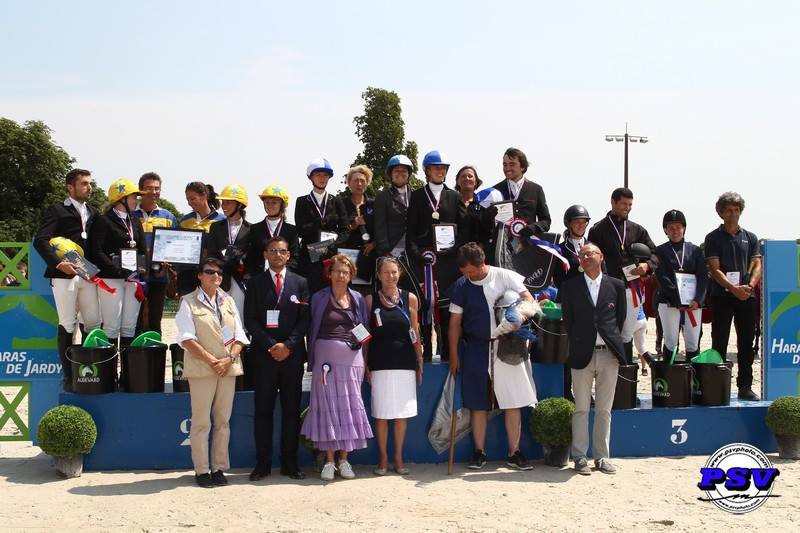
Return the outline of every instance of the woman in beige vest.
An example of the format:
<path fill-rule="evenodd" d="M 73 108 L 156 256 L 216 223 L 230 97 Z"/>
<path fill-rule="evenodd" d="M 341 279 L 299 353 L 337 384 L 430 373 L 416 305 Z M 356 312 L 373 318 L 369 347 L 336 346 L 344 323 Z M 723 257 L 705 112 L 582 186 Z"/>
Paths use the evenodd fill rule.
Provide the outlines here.
<path fill-rule="evenodd" d="M 239 354 L 248 343 L 234 300 L 219 288 L 222 278 L 223 263 L 215 258 L 208 258 L 201 263 L 197 276 L 200 286 L 193 292 L 183 297 L 175 319 L 178 332 L 178 342 L 185 349 L 184 364 L 184 374 L 188 379 L 190 387 L 191 411 L 190 443 L 197 484 L 206 488 L 228 484 L 222 471 L 230 469 L 228 449 L 230 433 L 229 423 L 234 397 L 236 376 L 244 374 Z M 211 463 L 209 468 L 209 437 L 212 416 L 214 423 L 211 445 Z"/>

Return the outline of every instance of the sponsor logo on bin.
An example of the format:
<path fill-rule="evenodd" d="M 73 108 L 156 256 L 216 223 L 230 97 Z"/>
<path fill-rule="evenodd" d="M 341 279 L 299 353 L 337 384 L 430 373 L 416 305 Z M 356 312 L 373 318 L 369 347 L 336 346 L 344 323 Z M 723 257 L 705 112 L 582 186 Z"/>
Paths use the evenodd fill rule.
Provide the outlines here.
<path fill-rule="evenodd" d="M 181 361 L 177 361 L 173 363 L 173 376 L 174 380 L 178 380 L 185 381 L 186 379 L 183 374 L 184 372 L 184 363 Z"/>
<path fill-rule="evenodd" d="M 99 371 L 96 364 L 91 363 L 89 364 L 81 364 L 79 367 L 77 382 L 80 383 L 96 383 L 100 382 Z"/>
<path fill-rule="evenodd" d="M 667 380 L 663 378 L 656 378 L 653 385 L 653 396 L 656 396 L 666 398 L 670 397 L 669 386 Z"/>

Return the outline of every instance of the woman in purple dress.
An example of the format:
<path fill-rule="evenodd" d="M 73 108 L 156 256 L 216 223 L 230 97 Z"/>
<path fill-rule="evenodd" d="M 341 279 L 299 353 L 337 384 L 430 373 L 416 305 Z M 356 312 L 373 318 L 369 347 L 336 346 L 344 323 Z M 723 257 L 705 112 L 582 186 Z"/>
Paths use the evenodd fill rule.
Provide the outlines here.
<path fill-rule="evenodd" d="M 316 448 L 326 453 L 326 461 L 321 474 L 322 481 L 331 481 L 337 472 L 344 480 L 356 477 L 347 458 L 348 452 L 367 447 L 367 440 L 373 436 L 361 394 L 361 387 L 364 375 L 364 360 L 361 345 L 370 339 L 366 327 L 369 318 L 366 304 L 362 296 L 347 286 L 355 274 L 355 267 L 348 257 L 340 254 L 331 258 L 331 286 L 323 289 L 314 294 L 311 301 L 311 327 L 308 350 L 308 367 L 312 369 L 312 379 L 310 407 L 300 432 L 313 441 Z"/>

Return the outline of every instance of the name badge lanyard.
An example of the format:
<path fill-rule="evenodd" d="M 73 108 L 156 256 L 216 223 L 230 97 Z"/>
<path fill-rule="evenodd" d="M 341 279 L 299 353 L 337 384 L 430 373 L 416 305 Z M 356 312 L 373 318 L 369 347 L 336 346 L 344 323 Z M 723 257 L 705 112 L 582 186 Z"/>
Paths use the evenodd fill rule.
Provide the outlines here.
<path fill-rule="evenodd" d="M 218 319 L 221 328 L 223 324 L 221 312 L 219 308 L 219 298 L 217 297 L 215 306 L 203 291 L 203 299 L 209 306 L 213 308 Z"/>
<path fill-rule="evenodd" d="M 348 293 L 348 298 L 350 302 L 350 309 L 346 309 L 338 305 L 338 304 L 333 297 L 333 294 L 330 295 L 330 301 L 335 310 L 336 310 L 348 318 L 355 329 L 359 325 L 356 320 L 355 316 L 354 303 L 352 299 Z M 353 314 L 349 313 L 352 309 Z"/>
<path fill-rule="evenodd" d="M 283 295 L 285 291 L 285 285 L 286 287 L 285 278 L 282 282 L 280 291 L 277 296 L 275 307 L 272 309 L 277 309 L 280 304 L 281 304 Z M 280 275 L 279 272 L 278 275 Z"/>
<path fill-rule="evenodd" d="M 388 302 L 391 304 L 389 307 L 397 308 L 408 323 L 411 327 L 411 323 L 409 315 L 404 311 L 402 296 L 402 292 L 398 291 L 398 296 L 399 300 L 398 303 L 394 303 L 382 290 L 380 292 L 386 302 Z"/>
<path fill-rule="evenodd" d="M 432 209 L 432 213 L 431 216 L 434 221 L 439 221 L 440 216 L 438 211 L 440 206 L 441 200 L 441 192 L 438 202 L 429 187 L 426 184 L 425 189 L 426 196 Z"/>

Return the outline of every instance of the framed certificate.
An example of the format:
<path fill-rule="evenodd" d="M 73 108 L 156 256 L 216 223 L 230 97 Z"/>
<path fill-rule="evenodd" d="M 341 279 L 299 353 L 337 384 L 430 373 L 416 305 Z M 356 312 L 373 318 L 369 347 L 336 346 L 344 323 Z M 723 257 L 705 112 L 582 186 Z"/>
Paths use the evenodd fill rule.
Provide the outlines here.
<path fill-rule="evenodd" d="M 697 280 L 695 275 L 686 273 L 677 272 L 675 273 L 681 306 L 689 306 L 695 297 Z"/>
<path fill-rule="evenodd" d="M 154 232 L 154 238 L 152 251 L 151 262 L 156 263 L 166 262 L 173 264 L 198 265 L 201 259 L 203 230 L 176 229 L 155 227 Z"/>
<path fill-rule="evenodd" d="M 498 202 L 491 205 L 497 208 L 497 213 L 495 217 L 495 221 L 503 224 L 507 223 L 515 218 L 514 202 L 510 200 L 506 201 Z"/>
<path fill-rule="evenodd" d="M 442 252 L 453 248 L 456 243 L 456 224 L 433 224 L 433 228 L 435 248 L 435 252 Z"/>

